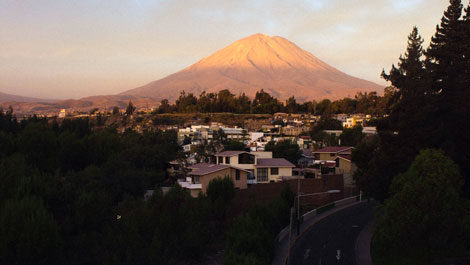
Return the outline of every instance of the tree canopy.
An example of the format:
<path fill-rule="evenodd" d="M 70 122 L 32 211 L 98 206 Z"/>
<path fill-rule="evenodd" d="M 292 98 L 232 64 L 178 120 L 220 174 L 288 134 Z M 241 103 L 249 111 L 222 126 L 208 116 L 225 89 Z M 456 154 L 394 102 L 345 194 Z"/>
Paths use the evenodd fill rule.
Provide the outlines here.
<path fill-rule="evenodd" d="M 381 264 L 429 264 L 438 259 L 468 254 L 470 250 L 468 246 L 470 234 L 470 217 L 468 213 L 470 209 L 470 201 L 462 199 L 460 196 L 463 180 L 459 173 L 459 167 L 441 151 L 427 149 L 420 152 L 408 170 L 393 179 L 391 197 L 385 201 L 383 208 L 379 211 L 376 222 L 377 228 L 374 234 L 374 246 L 379 256 L 375 260 Z"/>

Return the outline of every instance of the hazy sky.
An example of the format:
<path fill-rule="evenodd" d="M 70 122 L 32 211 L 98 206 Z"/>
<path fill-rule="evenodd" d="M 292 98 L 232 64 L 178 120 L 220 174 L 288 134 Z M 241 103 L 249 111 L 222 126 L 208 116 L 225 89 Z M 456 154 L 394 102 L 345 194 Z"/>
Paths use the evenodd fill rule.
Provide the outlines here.
<path fill-rule="evenodd" d="M 379 78 L 382 68 L 389 69 L 405 49 L 407 36 L 414 25 L 418 27 L 427 44 L 448 5 L 448 0 L 292 0 L 279 1 L 257 0 L 88 0 L 0 0 L 0 92 L 46 98 L 76 98 L 93 95 L 118 93 L 164 77 L 188 66 L 239 39 L 255 33 L 261 33 L 285 37 L 329 64 L 349 74 L 385 85 L 384 81 Z"/>

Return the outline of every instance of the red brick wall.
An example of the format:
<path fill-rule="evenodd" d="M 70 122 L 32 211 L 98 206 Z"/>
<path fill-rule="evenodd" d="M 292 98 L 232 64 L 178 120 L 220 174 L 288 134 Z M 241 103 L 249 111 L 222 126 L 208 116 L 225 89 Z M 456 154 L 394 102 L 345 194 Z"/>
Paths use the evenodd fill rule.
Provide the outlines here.
<path fill-rule="evenodd" d="M 264 204 L 269 202 L 279 195 L 281 190 L 286 184 L 290 185 L 292 191 L 297 193 L 298 185 L 298 180 L 289 180 L 275 183 L 259 184 L 253 185 L 247 189 L 241 190 L 237 190 L 233 203 L 234 211 L 240 213 L 247 210 L 256 203 Z M 307 194 L 327 191 L 330 190 L 340 190 L 340 193 L 317 195 L 309 196 L 301 198 L 301 205 L 305 205 L 320 206 L 336 200 L 342 199 L 344 195 L 343 182 L 343 175 L 328 175 L 321 179 L 300 179 L 300 194 Z"/>

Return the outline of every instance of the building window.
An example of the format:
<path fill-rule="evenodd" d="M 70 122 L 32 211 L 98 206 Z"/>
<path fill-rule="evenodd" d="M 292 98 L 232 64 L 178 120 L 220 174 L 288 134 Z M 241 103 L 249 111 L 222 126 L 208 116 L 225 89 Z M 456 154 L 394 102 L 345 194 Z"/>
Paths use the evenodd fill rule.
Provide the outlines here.
<path fill-rule="evenodd" d="M 247 175 L 247 179 L 255 179 L 254 175 L 254 171 L 255 170 L 251 169 L 246 170 L 248 171 Z"/>
<path fill-rule="evenodd" d="M 236 180 L 240 180 L 240 170 L 236 169 Z"/>
<path fill-rule="evenodd" d="M 257 181 L 260 182 L 264 182 L 268 181 L 268 168 L 257 168 Z"/>
<path fill-rule="evenodd" d="M 336 155 L 335 153 L 330 153 L 330 157 L 332 157 Z"/>
<path fill-rule="evenodd" d="M 200 179 L 199 181 L 199 176 L 193 176 L 193 184 L 199 184 L 200 182 L 199 183 Z"/>
<path fill-rule="evenodd" d="M 255 156 L 250 154 L 245 153 L 238 155 L 239 162 L 237 163 L 242 164 L 254 164 L 255 162 Z"/>
<path fill-rule="evenodd" d="M 336 161 L 336 167 L 339 167 L 340 161 L 339 163 L 339 158 L 337 158 Z"/>
<path fill-rule="evenodd" d="M 273 168 L 269 169 L 271 170 L 271 175 L 278 175 L 279 173 L 279 168 Z"/>
<path fill-rule="evenodd" d="M 219 156 L 218 159 L 218 164 L 223 164 L 223 157 Z"/>
<path fill-rule="evenodd" d="M 225 164 L 230 164 L 230 157 L 225 157 Z"/>

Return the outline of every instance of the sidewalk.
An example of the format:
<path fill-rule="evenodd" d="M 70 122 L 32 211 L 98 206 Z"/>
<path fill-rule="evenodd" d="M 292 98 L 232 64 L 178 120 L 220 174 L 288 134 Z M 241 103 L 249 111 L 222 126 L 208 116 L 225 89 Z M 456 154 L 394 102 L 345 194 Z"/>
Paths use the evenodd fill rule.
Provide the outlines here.
<path fill-rule="evenodd" d="M 356 265 L 372 265 L 370 250 L 370 246 L 373 232 L 374 228 L 374 222 L 372 221 L 366 225 L 362 230 L 359 235 L 356 241 L 355 246 Z"/>
<path fill-rule="evenodd" d="M 324 218 L 332 214 L 352 206 L 364 202 L 356 201 L 358 202 L 353 202 L 346 205 L 339 206 L 332 209 L 323 213 L 317 215 L 303 222 L 300 226 L 300 233 L 297 237 L 297 230 L 293 228 L 292 232 L 291 245 L 294 245 L 297 239 L 301 237 L 310 227 Z M 276 248 L 275 256 L 273 260 L 272 265 L 284 265 L 287 259 L 289 235 L 288 233 L 283 233 L 285 234 L 279 240 L 278 244 Z"/>

